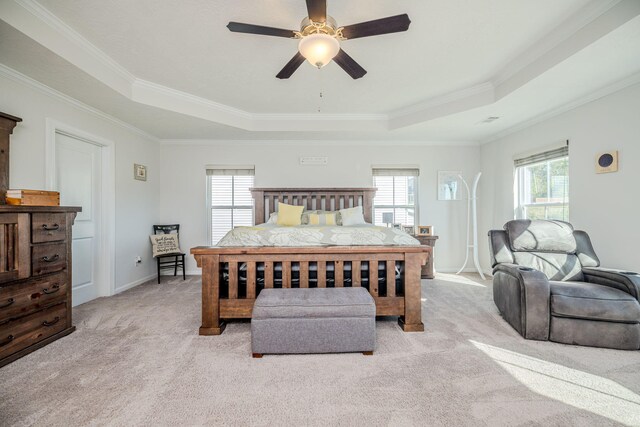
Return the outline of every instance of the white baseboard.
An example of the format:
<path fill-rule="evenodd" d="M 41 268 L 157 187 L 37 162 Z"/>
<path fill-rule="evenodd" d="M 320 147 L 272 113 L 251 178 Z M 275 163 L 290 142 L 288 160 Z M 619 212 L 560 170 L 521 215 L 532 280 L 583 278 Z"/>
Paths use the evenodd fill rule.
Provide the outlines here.
<path fill-rule="evenodd" d="M 186 275 L 195 276 L 200 276 L 202 275 L 202 271 L 199 269 L 197 270 L 186 271 Z"/>
<path fill-rule="evenodd" d="M 148 281 L 158 276 L 156 274 L 152 274 L 150 275 L 142 278 L 124 285 L 115 288 L 114 293 L 114 295 L 122 292 L 132 288 Z"/>

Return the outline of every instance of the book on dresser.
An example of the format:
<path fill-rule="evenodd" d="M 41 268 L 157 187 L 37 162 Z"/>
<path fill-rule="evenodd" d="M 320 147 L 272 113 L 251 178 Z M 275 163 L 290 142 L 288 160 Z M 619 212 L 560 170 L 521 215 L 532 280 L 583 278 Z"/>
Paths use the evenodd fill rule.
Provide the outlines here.
<path fill-rule="evenodd" d="M 80 207 L 38 206 L 20 206 L 0 205 L 0 367 L 75 331 L 72 320 L 72 256 L 71 247 L 73 222 Z"/>

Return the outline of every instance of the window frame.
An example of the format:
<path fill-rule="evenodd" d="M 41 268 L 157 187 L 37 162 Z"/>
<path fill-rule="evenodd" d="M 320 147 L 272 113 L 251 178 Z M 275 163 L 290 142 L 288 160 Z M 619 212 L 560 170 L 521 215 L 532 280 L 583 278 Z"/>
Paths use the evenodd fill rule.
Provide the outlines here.
<path fill-rule="evenodd" d="M 414 209 L 414 222 L 413 226 L 416 227 L 419 225 L 419 180 L 419 169 L 415 167 L 395 168 L 399 173 L 403 169 L 409 171 L 418 170 L 418 175 L 411 174 L 401 175 L 403 174 L 383 175 L 377 175 L 373 172 L 377 169 L 386 169 L 373 167 L 372 170 L 372 182 L 374 187 L 377 188 L 376 183 L 376 176 L 389 176 L 393 178 L 392 188 L 393 194 L 393 200 L 395 200 L 395 181 L 396 177 L 414 177 L 415 184 L 413 193 L 414 197 L 414 205 L 376 205 L 375 200 L 377 195 L 374 195 L 372 202 L 372 225 L 375 225 L 376 214 L 376 209 L 394 209 L 394 222 L 395 220 L 395 209 Z"/>
<path fill-rule="evenodd" d="M 548 219 L 549 208 L 555 207 L 559 207 L 563 208 L 563 212 L 567 211 L 566 217 L 561 220 L 569 222 L 570 208 L 570 200 L 568 191 L 564 202 L 523 203 L 526 192 L 525 185 L 525 168 L 545 164 L 547 168 L 547 177 L 546 181 L 547 185 L 547 198 L 549 198 L 551 191 L 551 172 L 550 163 L 567 158 L 567 179 L 569 176 L 569 167 L 570 162 L 569 153 L 563 155 L 526 164 L 515 166 L 514 171 L 516 182 L 516 187 L 517 193 L 515 199 L 516 205 L 514 211 L 514 219 L 528 219 L 526 213 L 528 208 L 535 207 L 544 207 L 544 219 Z"/>
<path fill-rule="evenodd" d="M 219 242 L 213 242 L 213 223 L 212 216 L 213 210 L 231 210 L 231 218 L 232 230 L 234 226 L 233 221 L 233 209 L 249 209 L 251 213 L 251 221 L 252 225 L 255 225 L 255 215 L 254 202 L 250 205 L 235 205 L 235 178 L 238 176 L 251 176 L 254 181 L 251 187 L 255 186 L 255 175 L 234 174 L 232 175 L 225 175 L 232 177 L 231 188 L 232 197 L 231 195 L 232 204 L 228 206 L 219 205 L 215 206 L 213 205 L 212 194 L 213 183 L 212 182 L 212 177 L 217 175 L 206 175 L 206 204 L 205 208 L 206 212 L 208 241 L 209 245 L 213 246 Z"/>

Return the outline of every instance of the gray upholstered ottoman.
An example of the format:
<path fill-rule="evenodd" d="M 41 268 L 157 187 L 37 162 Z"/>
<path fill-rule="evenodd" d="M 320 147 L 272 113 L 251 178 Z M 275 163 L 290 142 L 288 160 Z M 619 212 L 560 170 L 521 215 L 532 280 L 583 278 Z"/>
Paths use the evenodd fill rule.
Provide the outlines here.
<path fill-rule="evenodd" d="M 254 305 L 251 324 L 252 336 L 252 351 L 254 357 L 260 357 L 264 354 L 361 352 L 368 354 L 373 354 L 376 340 L 375 321 L 376 308 L 374 300 L 365 288 L 348 288 L 269 289 L 262 289 Z"/>

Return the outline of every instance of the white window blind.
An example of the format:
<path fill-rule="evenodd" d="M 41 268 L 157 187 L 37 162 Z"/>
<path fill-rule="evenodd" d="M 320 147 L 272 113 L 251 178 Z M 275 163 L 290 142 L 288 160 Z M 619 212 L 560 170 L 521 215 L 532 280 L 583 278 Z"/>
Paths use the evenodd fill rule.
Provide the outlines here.
<path fill-rule="evenodd" d="M 255 173 L 253 167 L 207 167 L 207 187 L 208 205 L 210 209 L 209 221 L 210 239 L 211 244 L 215 245 L 224 235 L 236 226 L 253 226 L 253 200 L 249 189 L 254 186 L 254 177 Z"/>
<path fill-rule="evenodd" d="M 411 226 L 416 225 L 416 219 L 418 216 L 418 185 L 419 169 L 415 168 L 376 167 L 372 169 L 373 179 L 373 185 L 378 189 L 375 196 L 373 204 L 374 213 L 373 217 L 375 225 L 386 225 L 383 221 L 383 213 L 392 213 L 393 222 Z"/>
<path fill-rule="evenodd" d="M 513 160 L 516 170 L 517 191 L 515 215 L 516 219 L 551 219 L 569 221 L 569 166 L 568 145 L 560 148 Z"/>

